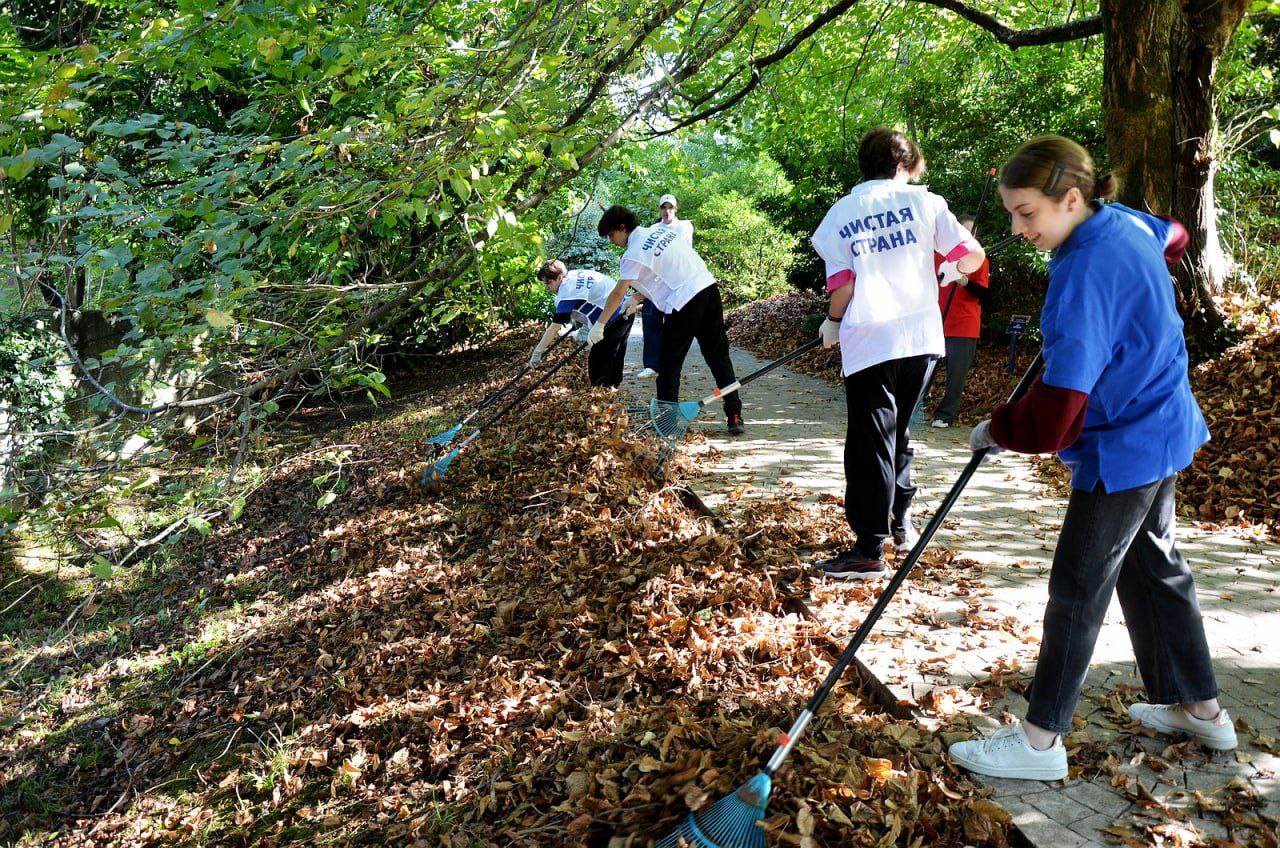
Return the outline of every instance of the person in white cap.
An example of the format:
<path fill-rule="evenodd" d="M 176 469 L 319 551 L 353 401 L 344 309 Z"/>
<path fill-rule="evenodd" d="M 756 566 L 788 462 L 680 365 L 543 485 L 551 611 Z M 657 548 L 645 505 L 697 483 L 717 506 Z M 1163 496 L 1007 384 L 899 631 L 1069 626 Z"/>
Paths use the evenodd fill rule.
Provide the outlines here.
<path fill-rule="evenodd" d="M 692 247 L 693 241 L 694 227 L 691 221 L 679 219 L 677 215 L 678 204 L 674 194 L 663 194 L 660 199 L 659 205 L 660 219 L 658 224 L 676 230 L 687 239 L 688 244 Z"/>
<path fill-rule="evenodd" d="M 643 337 L 643 368 L 635 374 L 640 378 L 653 378 L 658 376 L 659 353 L 663 328 L 664 314 L 646 299 L 641 306 L 641 318 Z M 654 226 L 663 226 L 677 231 L 691 248 L 694 228 L 691 221 L 678 219 L 677 214 L 678 202 L 673 194 L 665 194 L 660 197 L 659 206 L 660 219 Z"/>

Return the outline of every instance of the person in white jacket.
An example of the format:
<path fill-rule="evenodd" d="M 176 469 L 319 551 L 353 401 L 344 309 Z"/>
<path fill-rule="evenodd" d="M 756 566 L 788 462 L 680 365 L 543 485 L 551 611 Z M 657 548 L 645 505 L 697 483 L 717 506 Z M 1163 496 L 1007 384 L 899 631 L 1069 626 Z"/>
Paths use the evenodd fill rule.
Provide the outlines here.
<path fill-rule="evenodd" d="M 682 366 L 695 338 L 719 388 L 736 382 L 724 321 L 722 299 L 714 277 L 688 241 L 677 231 L 661 225 L 641 227 L 635 212 L 616 204 L 605 211 L 598 225 L 598 234 L 626 250 L 621 260 L 619 279 L 605 306 L 606 312 L 616 309 L 632 286 L 665 316 L 659 359 L 656 394 L 659 401 L 678 402 Z M 744 433 L 740 392 L 724 394 L 724 407 L 729 435 Z M 603 339 L 603 331 L 592 327 L 590 339 Z"/>
<path fill-rule="evenodd" d="M 557 259 L 546 262 L 539 270 L 538 277 L 556 297 L 554 314 L 550 323 L 531 355 L 529 365 L 534 369 L 541 365 L 546 351 L 569 322 L 575 310 L 584 315 L 601 328 L 601 341 L 592 347 L 588 357 L 588 375 L 592 386 L 616 387 L 621 384 L 627 342 L 633 323 L 637 305 L 628 300 L 615 309 L 606 321 L 603 308 L 616 283 L 611 277 L 596 271 L 584 269 L 569 270 L 563 261 Z"/>
<path fill-rule="evenodd" d="M 827 319 L 819 331 L 826 347 L 840 345 L 848 411 L 845 457 L 846 483 L 845 516 L 857 539 L 854 547 L 815 564 L 818 571 L 833 579 L 860 580 L 882 577 L 887 570 L 882 558 L 887 543 L 908 551 L 918 535 L 910 520 L 912 451 L 909 444 L 908 424 L 936 361 L 945 351 L 934 266 L 935 251 L 965 274 L 977 271 L 986 256 L 979 244 L 949 210 L 945 199 L 912 182 L 923 173 L 925 161 L 914 141 L 888 127 L 875 127 L 862 138 L 858 154 L 863 179 L 833 205 L 811 239 L 814 249 L 824 259 L 830 300 Z"/>

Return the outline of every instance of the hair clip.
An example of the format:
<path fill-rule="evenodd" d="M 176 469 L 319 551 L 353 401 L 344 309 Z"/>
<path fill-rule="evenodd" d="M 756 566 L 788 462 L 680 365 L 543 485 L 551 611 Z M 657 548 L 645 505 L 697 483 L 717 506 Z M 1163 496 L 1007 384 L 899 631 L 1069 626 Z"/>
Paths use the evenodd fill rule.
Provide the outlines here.
<path fill-rule="evenodd" d="M 1044 194 L 1052 197 L 1059 193 L 1058 189 L 1063 177 L 1067 170 L 1066 164 L 1059 162 L 1055 162 L 1052 168 L 1045 184 L 1042 190 Z"/>

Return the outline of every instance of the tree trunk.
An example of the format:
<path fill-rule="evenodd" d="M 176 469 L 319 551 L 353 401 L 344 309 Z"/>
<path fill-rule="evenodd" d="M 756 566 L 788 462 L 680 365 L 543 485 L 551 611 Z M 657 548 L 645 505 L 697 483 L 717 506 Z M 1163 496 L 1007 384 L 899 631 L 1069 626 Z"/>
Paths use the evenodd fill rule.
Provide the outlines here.
<path fill-rule="evenodd" d="M 1130 206 L 1174 217 L 1185 225 L 1191 237 L 1184 259 L 1174 274 L 1189 341 L 1202 352 L 1221 348 L 1226 340 L 1226 317 L 1211 298 L 1222 291 L 1230 266 L 1219 241 L 1214 193 L 1216 124 L 1214 82 L 1217 64 L 1249 4 L 1249 0 L 1191 0 L 1184 5 L 1178 0 L 1104 0 L 1101 12 L 1104 30 L 1104 116 L 1112 168 L 1122 182 L 1120 200 Z"/>

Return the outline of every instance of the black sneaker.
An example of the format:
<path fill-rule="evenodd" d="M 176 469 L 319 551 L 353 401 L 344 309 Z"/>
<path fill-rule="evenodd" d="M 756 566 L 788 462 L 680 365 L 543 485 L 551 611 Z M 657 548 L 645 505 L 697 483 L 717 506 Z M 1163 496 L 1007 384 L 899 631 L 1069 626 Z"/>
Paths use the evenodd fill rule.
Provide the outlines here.
<path fill-rule="evenodd" d="M 821 575 L 838 580 L 857 581 L 883 578 L 887 572 L 887 568 L 883 560 L 869 557 L 855 550 L 848 550 L 830 558 L 822 560 L 814 564 L 815 571 Z"/>
<path fill-rule="evenodd" d="M 727 431 L 729 435 L 734 436 L 742 435 L 745 431 L 745 427 L 742 415 L 739 413 L 734 413 L 727 416 Z"/>

